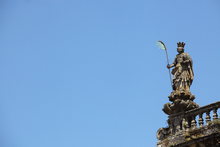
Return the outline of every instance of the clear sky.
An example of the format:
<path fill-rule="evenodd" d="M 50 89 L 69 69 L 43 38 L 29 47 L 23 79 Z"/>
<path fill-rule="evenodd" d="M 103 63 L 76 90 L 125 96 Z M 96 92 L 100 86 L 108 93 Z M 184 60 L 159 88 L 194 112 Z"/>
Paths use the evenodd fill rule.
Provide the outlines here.
<path fill-rule="evenodd" d="M 171 62 L 176 54 L 176 42 L 181 41 L 187 42 L 185 48 L 194 60 L 195 79 L 191 89 L 192 93 L 196 95 L 196 102 L 202 106 L 219 100 L 220 51 L 220 0 L 108 0 L 0 0 L 0 147 L 154 147 L 156 143 L 156 132 L 158 128 L 166 126 L 167 116 L 161 110 L 164 104 L 168 102 L 168 96 L 171 91 L 166 63 L 165 52 L 156 46 L 156 41 L 161 40 L 166 43 Z"/>

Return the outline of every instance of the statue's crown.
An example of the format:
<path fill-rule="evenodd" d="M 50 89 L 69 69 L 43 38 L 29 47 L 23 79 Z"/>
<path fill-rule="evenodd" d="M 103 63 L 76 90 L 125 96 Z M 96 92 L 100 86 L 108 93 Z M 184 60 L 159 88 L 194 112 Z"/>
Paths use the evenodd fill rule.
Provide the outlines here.
<path fill-rule="evenodd" d="M 184 49 L 185 43 L 183 42 L 178 42 L 177 45 L 179 47 L 183 47 Z"/>

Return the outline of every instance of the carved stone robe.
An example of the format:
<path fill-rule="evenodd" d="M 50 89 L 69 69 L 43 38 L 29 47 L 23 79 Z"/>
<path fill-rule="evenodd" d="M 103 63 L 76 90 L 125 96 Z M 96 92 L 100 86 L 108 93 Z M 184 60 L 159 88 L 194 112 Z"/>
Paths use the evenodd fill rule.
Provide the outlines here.
<path fill-rule="evenodd" d="M 194 77 L 193 69 L 192 65 L 192 60 L 188 53 L 182 53 L 177 55 L 176 56 L 176 57 L 173 64 L 174 64 L 174 67 L 172 71 L 173 77 L 173 90 L 177 91 L 184 91 L 186 92 L 190 91 L 190 87 L 193 81 Z"/>

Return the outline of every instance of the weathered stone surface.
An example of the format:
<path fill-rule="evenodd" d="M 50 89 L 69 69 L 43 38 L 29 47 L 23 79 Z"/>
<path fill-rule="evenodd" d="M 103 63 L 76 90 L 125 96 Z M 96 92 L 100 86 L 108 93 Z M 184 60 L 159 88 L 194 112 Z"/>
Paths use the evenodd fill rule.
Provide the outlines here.
<path fill-rule="evenodd" d="M 220 109 L 220 102 L 218 102 L 202 107 L 185 112 L 183 112 L 176 114 L 170 115 L 168 121 L 168 125 L 170 125 L 166 128 L 160 128 L 157 133 L 157 137 L 159 141 L 157 145 L 159 147 L 213 147 L 220 147 L 220 119 L 218 118 L 217 111 L 219 107 Z M 203 114 L 207 114 L 204 116 L 205 120 L 204 122 L 203 120 Z M 212 116 L 210 116 L 210 112 L 214 112 Z"/>
<path fill-rule="evenodd" d="M 212 123 L 207 126 L 206 126 L 199 128 L 194 129 L 190 129 L 187 131 L 180 131 L 177 133 L 169 136 L 165 139 L 161 141 L 158 143 L 158 147 L 186 147 L 190 146 L 197 145 L 196 147 L 203 147 L 201 146 L 208 147 L 217 147 L 218 145 L 220 146 L 219 142 L 220 140 L 220 122 L 219 120 L 217 121 Z M 212 146 L 209 145 L 211 144 Z"/>
<path fill-rule="evenodd" d="M 190 91 L 190 87 L 193 81 L 194 77 L 193 67 L 193 63 L 191 58 L 189 54 L 185 53 L 184 50 L 185 43 L 183 42 L 179 42 L 177 43 L 178 47 L 177 50 L 178 54 L 177 54 L 173 64 L 167 65 L 167 68 L 173 68 L 171 74 L 172 72 L 173 77 L 172 82 L 172 86 L 173 90 L 169 96 L 169 101 L 170 99 L 171 103 L 166 103 L 164 106 L 163 110 L 166 114 L 170 115 L 185 111 L 191 110 L 199 107 L 194 101 L 195 97 Z"/>

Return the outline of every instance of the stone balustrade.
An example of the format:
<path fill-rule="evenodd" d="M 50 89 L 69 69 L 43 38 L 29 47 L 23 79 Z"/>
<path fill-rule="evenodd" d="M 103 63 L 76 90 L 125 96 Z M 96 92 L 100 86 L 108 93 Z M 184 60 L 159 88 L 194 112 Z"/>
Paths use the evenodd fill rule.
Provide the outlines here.
<path fill-rule="evenodd" d="M 220 102 L 215 102 L 217 103 L 214 103 L 201 107 L 185 112 L 178 113 L 176 114 L 170 115 L 168 120 L 169 128 L 171 134 L 174 134 L 180 131 L 185 130 L 193 129 L 202 127 L 207 125 L 211 122 L 220 119 L 218 118 L 218 114 L 217 112 L 220 107 Z"/>
<path fill-rule="evenodd" d="M 214 103 L 201 107 L 187 111 L 169 115 L 168 123 L 168 127 L 164 128 L 160 128 L 157 132 L 157 136 L 158 140 L 157 147 L 181 147 L 196 146 L 199 141 L 199 146 L 206 147 L 215 147 L 220 145 L 220 118 L 218 115 L 218 108 L 220 113 L 220 101 L 215 103 Z"/>

